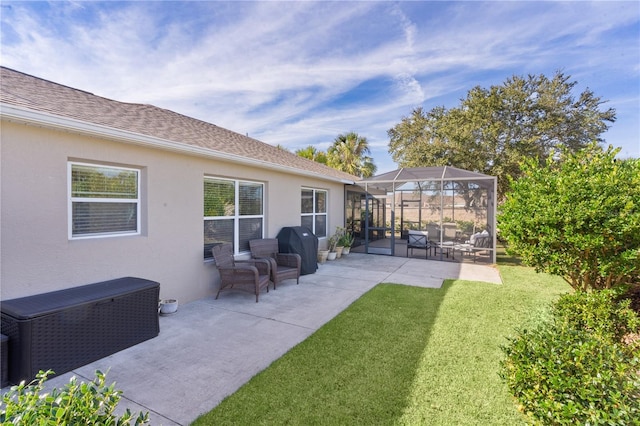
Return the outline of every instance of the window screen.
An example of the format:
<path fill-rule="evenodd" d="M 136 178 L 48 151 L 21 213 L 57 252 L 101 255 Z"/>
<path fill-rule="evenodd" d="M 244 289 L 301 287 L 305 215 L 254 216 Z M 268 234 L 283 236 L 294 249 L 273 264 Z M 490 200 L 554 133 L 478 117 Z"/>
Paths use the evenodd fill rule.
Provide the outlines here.
<path fill-rule="evenodd" d="M 249 240 L 263 238 L 264 218 L 264 184 L 260 183 L 216 178 L 205 177 L 204 182 L 204 259 L 212 258 L 211 248 L 218 244 L 231 243 L 234 247 L 234 253 L 249 252 Z"/>
<path fill-rule="evenodd" d="M 76 163 L 69 163 L 70 199 L 70 238 L 77 238 L 131 234 L 138 234 L 140 230 L 140 196 L 139 191 L 140 171 L 135 169 Z"/>
<path fill-rule="evenodd" d="M 307 226 L 318 237 L 327 237 L 327 190 L 304 188 L 301 191 L 301 226 Z"/>

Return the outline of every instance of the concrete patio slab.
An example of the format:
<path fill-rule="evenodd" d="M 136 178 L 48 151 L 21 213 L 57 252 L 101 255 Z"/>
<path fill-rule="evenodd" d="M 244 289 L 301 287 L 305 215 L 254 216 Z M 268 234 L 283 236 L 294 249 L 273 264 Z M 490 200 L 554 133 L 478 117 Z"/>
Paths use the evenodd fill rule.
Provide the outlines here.
<path fill-rule="evenodd" d="M 160 336 L 49 380 L 48 387 L 62 387 L 74 375 L 85 382 L 93 379 L 95 370 L 108 371 L 107 380 L 125 393 L 118 407 L 120 413 L 128 408 L 135 412 L 149 411 L 152 425 L 188 425 L 200 415 L 210 410 L 254 376 L 322 326 L 377 284 L 383 282 L 437 288 L 448 278 L 501 283 L 498 270 L 492 266 L 464 264 L 352 253 L 337 260 L 324 263 L 315 274 L 302 276 L 298 285 L 292 280 L 284 281 L 277 289 L 261 294 L 259 303 L 248 293 L 223 292 L 218 300 L 208 298 L 181 305 L 176 314 L 160 317 Z"/>

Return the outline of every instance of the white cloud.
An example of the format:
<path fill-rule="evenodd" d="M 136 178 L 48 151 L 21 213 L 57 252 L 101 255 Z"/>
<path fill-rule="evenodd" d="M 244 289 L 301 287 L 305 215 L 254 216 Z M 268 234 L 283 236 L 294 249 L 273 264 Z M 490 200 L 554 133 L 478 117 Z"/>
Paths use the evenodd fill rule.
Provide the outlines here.
<path fill-rule="evenodd" d="M 413 2 L 388 3 L 384 2 L 210 2 L 48 3 L 48 11 L 41 4 L 16 2 L 2 15 L 2 53 L 3 65 L 117 100 L 152 104 L 196 117 L 275 144 L 280 143 L 293 149 L 315 143 L 328 146 L 338 133 L 353 130 L 367 137 L 375 150 L 377 163 L 389 162 L 386 156 L 387 130 L 418 105 L 456 104 L 475 85 L 499 84 L 513 74 L 546 73 L 562 69 L 580 81 L 597 78 L 596 84 L 586 84 L 606 98 L 619 98 L 621 89 L 605 79 L 638 80 L 640 47 L 612 42 L 612 33 L 635 24 L 637 37 L 638 10 L 629 3 L 575 3 L 503 2 L 479 3 Z M 360 98 L 348 94 L 372 82 L 379 85 L 376 93 L 366 93 Z M 637 90 L 628 96 L 637 101 L 640 97 Z M 348 108 L 340 101 L 349 97 Z"/>

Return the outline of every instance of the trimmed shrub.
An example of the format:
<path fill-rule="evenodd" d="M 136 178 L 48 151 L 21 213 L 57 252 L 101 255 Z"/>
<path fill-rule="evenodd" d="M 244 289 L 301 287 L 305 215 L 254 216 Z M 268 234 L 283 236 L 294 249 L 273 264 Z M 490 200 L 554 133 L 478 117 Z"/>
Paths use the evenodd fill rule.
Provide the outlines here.
<path fill-rule="evenodd" d="M 638 329 L 638 316 L 628 308 L 628 302 L 616 302 L 612 292 L 599 293 L 579 293 L 563 296 L 552 308 L 553 318 L 529 330 L 523 330 L 503 348 L 507 358 L 502 362 L 501 375 L 518 403 L 518 409 L 526 415 L 533 424 L 571 425 L 576 424 L 605 425 L 640 425 L 640 345 L 637 341 L 630 344 L 622 343 L 622 337 Z"/>
<path fill-rule="evenodd" d="M 565 295 L 556 302 L 553 308 L 553 316 L 563 327 L 586 331 L 594 334 L 602 340 L 611 340 L 615 342 L 621 342 L 625 336 L 636 332 L 640 327 L 640 318 L 630 307 L 631 299 L 619 299 L 618 291 L 596 291 L 594 292 L 579 292 Z M 624 288 L 619 288 L 620 292 L 624 292 Z"/>
<path fill-rule="evenodd" d="M 531 158 L 522 165 L 523 178 L 511 181 L 511 189 L 500 208 L 501 212 L 498 219 L 501 238 L 507 241 L 507 253 L 519 255 L 525 264 L 533 267 L 538 271 L 561 276 L 577 291 L 608 289 L 640 282 L 640 159 L 619 160 L 614 157 L 620 150 L 609 147 L 606 151 L 594 144 L 574 154 L 565 151 L 548 159 L 545 166 L 541 168 L 537 159 Z"/>
<path fill-rule="evenodd" d="M 119 417 L 113 414 L 123 392 L 115 389 L 115 384 L 105 385 L 106 375 L 96 370 L 96 377 L 91 383 L 79 382 L 73 376 L 62 390 L 55 388 L 49 393 L 43 393 L 45 380 L 54 372 L 50 370 L 45 372 L 40 371 L 35 380 L 28 384 L 24 382 L 17 386 L 13 386 L 10 391 L 3 395 L 0 404 L 0 424 L 37 425 L 102 425 L 106 426 L 131 425 L 140 425 L 148 423 L 148 413 L 135 415 L 128 409 Z"/>

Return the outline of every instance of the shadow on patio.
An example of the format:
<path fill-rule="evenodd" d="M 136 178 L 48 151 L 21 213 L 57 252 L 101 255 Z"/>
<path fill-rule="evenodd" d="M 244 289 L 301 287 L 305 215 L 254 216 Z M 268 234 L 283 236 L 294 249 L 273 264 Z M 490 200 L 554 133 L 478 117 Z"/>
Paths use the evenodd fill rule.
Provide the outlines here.
<path fill-rule="evenodd" d="M 341 312 L 361 296 L 379 283 L 385 282 L 425 287 L 440 288 L 444 279 L 450 278 L 501 283 L 497 269 L 486 265 L 433 261 L 353 253 L 338 260 L 322 264 L 315 274 L 302 276 L 298 285 L 292 280 L 284 281 L 278 289 L 263 295 L 258 304 L 252 295 L 242 292 L 227 292 L 217 300 L 211 297 L 182 305 L 176 314 L 160 317 L 160 336 L 50 380 L 49 386 L 62 387 L 73 374 L 86 381 L 93 379 L 95 370 L 108 371 L 107 380 L 125 393 L 118 407 L 119 411 L 129 408 L 133 411 L 150 411 L 151 425 L 186 425 L 203 413 L 210 410 L 250 379 Z"/>

